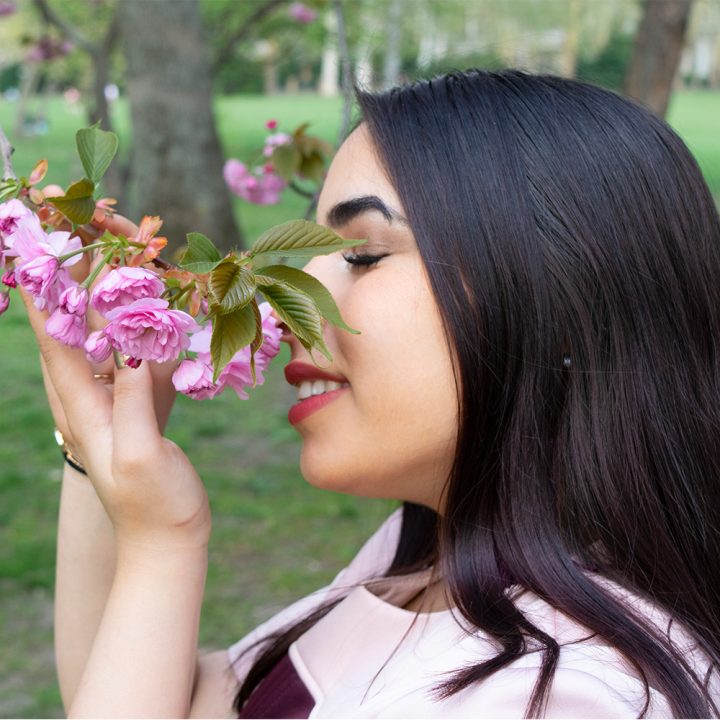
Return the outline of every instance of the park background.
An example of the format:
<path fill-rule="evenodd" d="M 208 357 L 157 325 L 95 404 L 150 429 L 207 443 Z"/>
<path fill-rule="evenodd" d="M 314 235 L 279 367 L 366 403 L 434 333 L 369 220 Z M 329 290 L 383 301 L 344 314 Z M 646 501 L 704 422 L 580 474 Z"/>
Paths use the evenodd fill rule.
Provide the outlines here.
<path fill-rule="evenodd" d="M 185 232 L 200 229 L 226 248 L 250 243 L 264 228 L 306 214 L 309 199 L 287 190 L 277 205 L 257 205 L 229 194 L 222 180 L 222 165 L 229 157 L 256 164 L 266 136 L 265 121 L 276 118 L 279 130 L 290 131 L 307 121 L 310 132 L 335 146 L 346 131 L 353 82 L 375 90 L 455 68 L 509 66 L 582 78 L 634 96 L 665 116 L 694 152 L 714 195 L 720 204 L 720 2 L 713 0 L 308 0 L 304 4 L 285 0 L 0 0 L 0 124 L 15 145 L 14 168 L 26 176 L 38 159 L 49 159 L 48 181 L 66 185 L 83 174 L 74 149 L 74 131 L 97 119 L 120 135 L 120 156 L 105 185 L 124 213 L 136 219 L 146 212 L 163 216 L 172 246 L 181 247 Z M 179 397 L 167 433 L 185 449 L 206 482 L 215 519 L 200 640 L 204 649 L 224 647 L 294 599 L 328 582 L 395 505 L 319 491 L 307 486 L 298 473 L 299 440 L 285 418 L 295 393 L 282 379 L 285 351 L 247 402 L 227 394 L 209 403 Z M 52 604 L 56 521 L 62 463 L 52 437 L 52 420 L 45 402 L 35 346 L 17 301 L 0 320 L 0 717 L 62 717 L 52 646 Z M 212 218 L 202 213 L 204 191 L 214 193 Z"/>

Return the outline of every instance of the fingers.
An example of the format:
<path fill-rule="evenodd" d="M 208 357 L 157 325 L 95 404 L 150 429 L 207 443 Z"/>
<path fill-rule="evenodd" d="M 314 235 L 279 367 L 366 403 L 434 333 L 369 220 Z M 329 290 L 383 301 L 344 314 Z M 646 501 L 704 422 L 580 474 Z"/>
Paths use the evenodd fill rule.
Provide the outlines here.
<path fill-rule="evenodd" d="M 137 235 L 138 229 L 137 225 L 123 216 L 116 213 L 111 215 L 103 212 L 96 212 L 92 221 L 93 225 L 101 229 L 106 230 L 115 235 L 124 235 L 128 237 L 133 237 Z"/>
<path fill-rule="evenodd" d="M 107 411 L 109 404 L 109 394 L 93 378 L 93 372 L 84 355 L 82 350 L 65 346 L 47 335 L 45 329 L 47 314 L 35 308 L 32 298 L 23 288 L 18 287 L 22 298 L 43 359 L 46 365 L 47 374 L 56 392 L 65 413 L 71 430 L 94 419 L 99 423 L 103 411 Z"/>
<path fill-rule="evenodd" d="M 153 379 L 153 391 L 157 420 L 160 432 L 164 432 L 165 427 L 176 397 L 176 392 L 172 382 L 172 376 L 179 363 L 179 359 L 163 363 L 149 363 L 150 369 Z"/>
<path fill-rule="evenodd" d="M 123 368 L 115 371 L 113 401 L 113 452 L 115 461 L 131 458 L 142 459 L 148 452 L 152 453 L 161 437 L 154 405 L 152 374 L 148 363 L 144 362 L 137 368 Z"/>

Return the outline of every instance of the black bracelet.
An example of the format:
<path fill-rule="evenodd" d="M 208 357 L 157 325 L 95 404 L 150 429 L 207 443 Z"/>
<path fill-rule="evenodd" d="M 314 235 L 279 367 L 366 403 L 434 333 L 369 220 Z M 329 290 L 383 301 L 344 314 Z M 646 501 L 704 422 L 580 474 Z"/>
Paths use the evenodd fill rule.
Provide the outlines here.
<path fill-rule="evenodd" d="M 87 476 L 87 472 L 85 468 L 73 454 L 64 439 L 60 431 L 56 428 L 54 431 L 55 439 L 60 448 L 65 461 L 68 465 L 81 474 Z"/>

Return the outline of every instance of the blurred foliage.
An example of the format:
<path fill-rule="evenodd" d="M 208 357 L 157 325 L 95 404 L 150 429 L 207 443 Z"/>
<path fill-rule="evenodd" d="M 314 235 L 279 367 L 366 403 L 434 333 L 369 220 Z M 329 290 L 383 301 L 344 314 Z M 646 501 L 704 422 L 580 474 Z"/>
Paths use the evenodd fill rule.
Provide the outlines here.
<path fill-rule="evenodd" d="M 578 63 L 576 75 L 579 79 L 597 84 L 618 91 L 622 91 L 626 71 L 630 60 L 633 44 L 633 36 L 617 32 L 611 37 L 609 43 L 600 54 L 593 58 L 581 58 Z"/>

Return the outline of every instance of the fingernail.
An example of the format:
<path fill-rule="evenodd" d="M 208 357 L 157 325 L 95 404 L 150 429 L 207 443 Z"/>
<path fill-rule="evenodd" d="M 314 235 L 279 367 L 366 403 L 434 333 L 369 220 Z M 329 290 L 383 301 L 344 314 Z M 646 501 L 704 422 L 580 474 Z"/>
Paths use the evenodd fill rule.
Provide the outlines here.
<path fill-rule="evenodd" d="M 129 356 L 122 354 L 116 350 L 114 350 L 113 353 L 114 362 L 117 369 L 122 369 L 128 367 Z"/>

